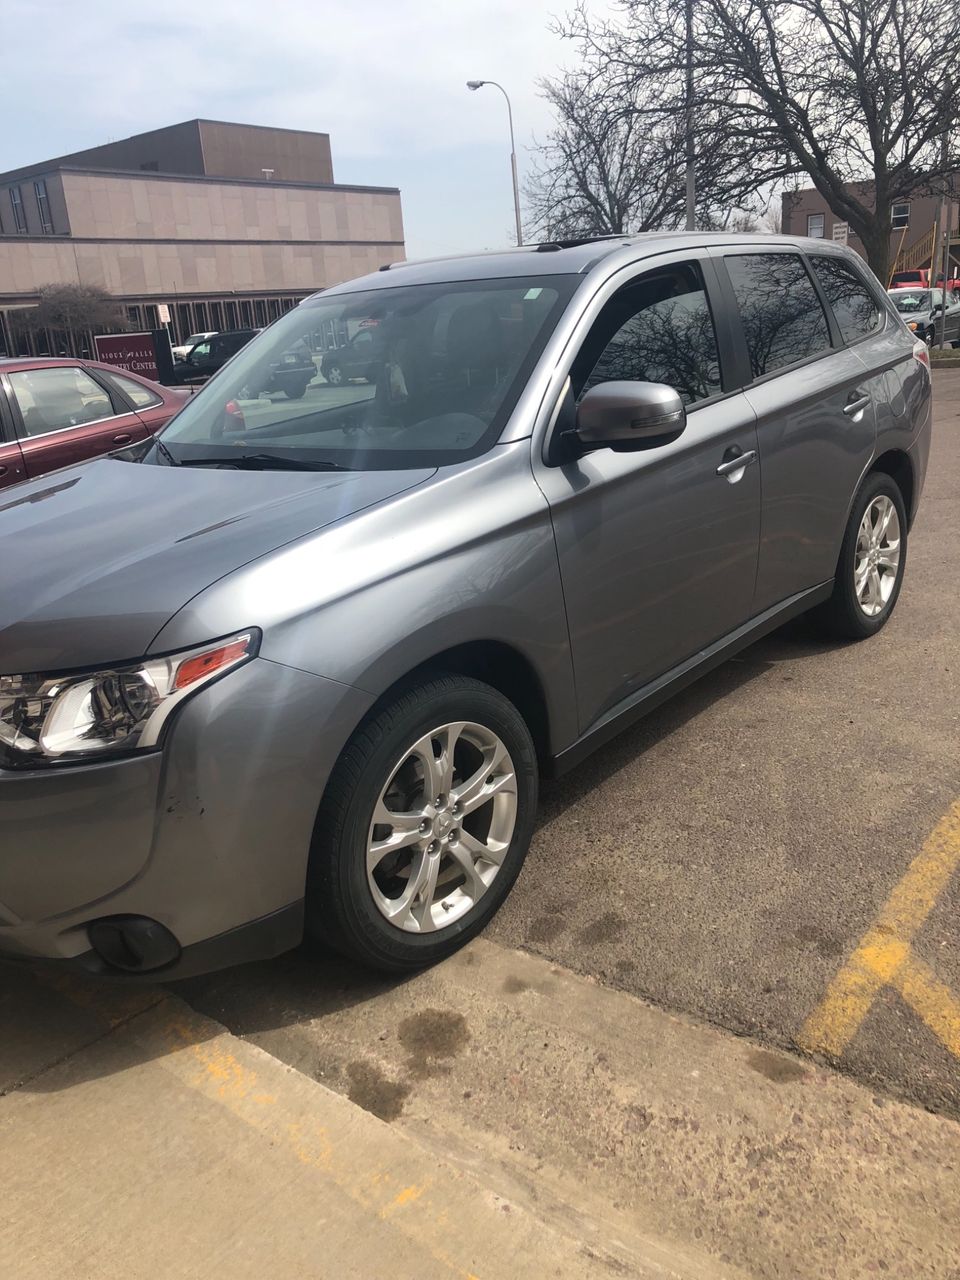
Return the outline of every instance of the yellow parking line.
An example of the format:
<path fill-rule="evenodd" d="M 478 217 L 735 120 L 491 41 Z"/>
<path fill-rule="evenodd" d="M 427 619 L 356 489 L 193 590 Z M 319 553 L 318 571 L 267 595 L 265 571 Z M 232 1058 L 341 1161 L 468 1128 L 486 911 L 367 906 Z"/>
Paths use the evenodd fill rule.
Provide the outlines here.
<path fill-rule="evenodd" d="M 861 1026 L 882 986 L 894 985 L 951 1050 L 960 1056 L 960 1021 L 955 1021 L 960 1008 L 950 993 L 913 958 L 910 944 L 960 863 L 960 801 L 955 802 L 939 822 L 901 880 L 895 886 L 871 928 L 829 986 L 823 1000 L 805 1022 L 796 1042 L 801 1049 L 839 1057 Z"/>
<path fill-rule="evenodd" d="M 956 1056 L 960 1058 L 960 1002 L 953 995 L 936 977 L 929 968 L 915 957 L 911 958 L 898 975 L 897 988 L 904 999 L 934 1032 L 945 1046 Z"/>

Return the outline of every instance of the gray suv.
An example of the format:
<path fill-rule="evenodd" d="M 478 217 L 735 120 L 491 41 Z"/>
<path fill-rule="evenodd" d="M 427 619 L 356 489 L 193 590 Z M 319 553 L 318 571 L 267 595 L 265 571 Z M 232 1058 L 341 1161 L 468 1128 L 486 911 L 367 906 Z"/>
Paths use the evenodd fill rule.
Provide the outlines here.
<path fill-rule="evenodd" d="M 567 769 L 689 681 L 788 619 L 810 609 L 833 636 L 868 638 L 887 622 L 898 596 L 929 451 L 931 400 L 927 355 L 856 255 L 820 240 L 671 233 L 597 242 L 553 243 L 492 255 L 395 266 L 313 296 L 245 346 L 151 442 L 8 490 L 0 515 L 0 953 L 59 960 L 95 970 L 172 977 L 284 951 L 310 931 L 364 964 L 400 971 L 438 960 L 484 928 L 518 876 L 535 824 L 538 777 Z M 368 383 L 313 382 L 301 400 L 262 390 L 280 355 L 316 331 L 374 332 L 379 365 Z"/>

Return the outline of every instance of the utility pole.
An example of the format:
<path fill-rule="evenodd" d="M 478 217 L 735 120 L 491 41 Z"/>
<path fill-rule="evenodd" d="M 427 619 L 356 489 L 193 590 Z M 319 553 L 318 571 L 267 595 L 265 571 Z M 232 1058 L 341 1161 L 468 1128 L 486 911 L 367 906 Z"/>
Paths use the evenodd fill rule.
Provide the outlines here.
<path fill-rule="evenodd" d="M 935 252 L 931 258 L 931 287 L 936 287 L 936 279 L 939 265 L 942 276 L 941 293 L 941 309 L 939 315 L 939 347 L 942 351 L 945 346 L 945 317 L 947 298 L 947 276 L 949 267 L 950 253 L 951 216 L 952 206 L 948 191 L 945 185 L 941 198 L 939 218 L 939 254 Z M 946 171 L 949 151 L 948 133 L 946 129 L 942 135 L 941 152 L 942 182 L 947 183 Z"/>
<path fill-rule="evenodd" d="M 694 134 L 694 87 L 693 64 L 693 0 L 685 0 L 686 46 L 686 58 L 685 75 L 686 79 L 685 108 L 686 207 L 686 230 L 691 231 L 695 229 L 696 184 Z"/>

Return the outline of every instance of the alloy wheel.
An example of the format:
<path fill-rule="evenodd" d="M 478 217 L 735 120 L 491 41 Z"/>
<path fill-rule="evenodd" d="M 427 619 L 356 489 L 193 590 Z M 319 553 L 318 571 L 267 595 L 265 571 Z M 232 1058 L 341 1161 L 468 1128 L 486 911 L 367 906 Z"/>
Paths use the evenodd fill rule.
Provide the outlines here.
<path fill-rule="evenodd" d="M 489 728 L 473 722 L 452 722 L 437 727 L 417 740 L 394 766 L 378 799 L 368 833 L 366 863 L 368 885 L 378 910 L 396 929 L 424 934 L 445 928 L 467 914 L 484 895 L 500 871 L 509 849 L 517 819 L 518 801 L 516 769 L 504 742 Z"/>
<path fill-rule="evenodd" d="M 896 507 L 890 496 L 879 494 L 870 501 L 860 523 L 854 560 L 854 590 L 859 607 L 867 617 L 876 617 L 886 606 L 894 590 L 899 573 L 901 550 L 901 529 Z"/>

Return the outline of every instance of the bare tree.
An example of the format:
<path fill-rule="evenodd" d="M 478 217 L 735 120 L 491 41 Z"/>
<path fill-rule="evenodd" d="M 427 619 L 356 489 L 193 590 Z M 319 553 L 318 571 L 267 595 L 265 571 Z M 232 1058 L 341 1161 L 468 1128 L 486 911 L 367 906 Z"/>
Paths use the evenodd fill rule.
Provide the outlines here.
<path fill-rule="evenodd" d="M 44 329 L 65 335 L 71 354 L 78 354 L 77 347 L 78 338 L 89 332 L 110 332 L 127 329 L 128 323 L 123 307 L 111 293 L 96 286 L 64 284 L 49 284 L 39 290 L 37 306 L 30 310 L 23 310 L 20 314 L 21 324 L 35 331 Z"/>
<path fill-rule="evenodd" d="M 960 166 L 960 102 L 952 68 L 960 42 L 960 5 L 939 0 L 695 0 L 691 55 L 694 73 L 698 167 L 710 154 L 701 141 L 702 121 L 708 121 L 708 135 L 722 139 L 724 152 L 740 157 L 739 166 L 730 176 L 737 203 L 793 175 L 806 175 L 839 219 L 847 222 L 865 246 L 870 265 L 881 279 L 888 273 L 892 204 L 922 189 L 935 190 Z M 595 19 L 581 6 L 565 21 L 563 32 L 578 43 L 590 65 L 603 65 L 606 80 L 621 87 L 647 85 L 647 96 L 669 120 L 681 120 L 685 104 L 684 71 L 688 50 L 685 26 L 685 0 L 619 0 L 620 14 L 613 20 Z"/>
<path fill-rule="evenodd" d="M 555 124 L 524 186 L 528 225 L 542 238 L 559 239 L 588 235 L 623 234 L 682 226 L 685 208 L 683 122 L 658 103 L 655 86 L 640 78 L 633 79 L 620 68 L 614 75 L 604 58 L 593 55 L 583 67 L 554 81 L 542 81 L 542 92 L 555 111 Z M 700 178 L 700 204 L 703 221 L 719 224 L 731 214 L 732 189 L 743 185 L 742 174 L 730 183 L 739 163 L 719 138 L 704 139 Z"/>

